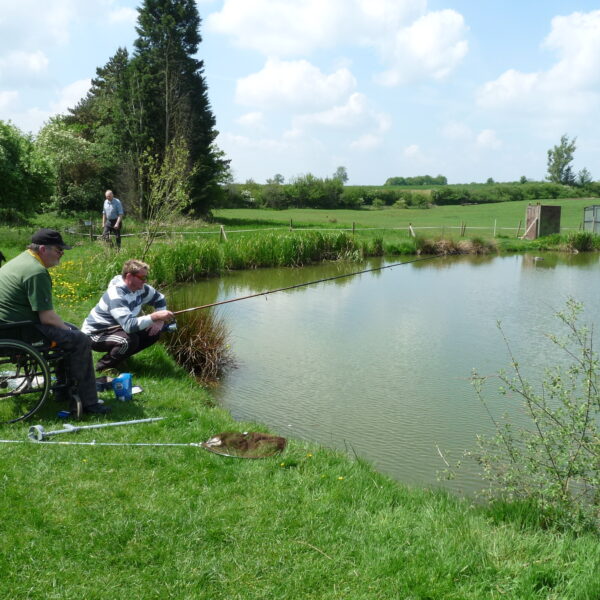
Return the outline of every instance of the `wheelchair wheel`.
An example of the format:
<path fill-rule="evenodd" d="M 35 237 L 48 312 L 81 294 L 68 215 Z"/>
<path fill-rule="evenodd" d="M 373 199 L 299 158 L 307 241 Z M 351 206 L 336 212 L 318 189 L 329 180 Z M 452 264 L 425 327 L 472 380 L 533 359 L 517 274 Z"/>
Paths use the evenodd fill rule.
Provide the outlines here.
<path fill-rule="evenodd" d="M 0 423 L 11 423 L 28 418 L 42 405 L 49 393 L 51 378 L 47 362 L 38 350 L 26 343 L 16 340 L 0 340 Z"/>

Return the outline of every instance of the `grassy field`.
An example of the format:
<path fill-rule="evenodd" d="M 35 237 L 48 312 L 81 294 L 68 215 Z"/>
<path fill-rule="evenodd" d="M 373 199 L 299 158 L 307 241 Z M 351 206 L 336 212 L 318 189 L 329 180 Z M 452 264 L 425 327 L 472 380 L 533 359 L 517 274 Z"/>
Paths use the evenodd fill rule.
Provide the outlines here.
<path fill-rule="evenodd" d="M 399 209 L 388 207 L 378 210 L 373 209 L 353 210 L 293 209 L 280 211 L 265 209 L 222 209 L 213 211 L 217 220 L 227 225 L 238 226 L 244 223 L 251 223 L 255 225 L 288 226 L 291 218 L 294 226 L 329 227 L 335 228 L 340 227 L 351 228 L 354 222 L 357 228 L 408 228 L 409 223 L 418 228 L 422 227 L 435 228 L 432 232 L 441 233 L 443 228 L 447 234 L 465 222 L 467 226 L 467 235 L 491 235 L 496 221 L 497 232 L 515 236 L 521 220 L 521 234 L 524 230 L 527 201 L 461 206 L 442 206 L 429 209 Z M 583 219 L 583 208 L 597 203 L 597 199 L 577 199 L 544 201 L 543 204 L 562 206 L 561 227 L 567 229 L 578 229 Z M 468 230 L 475 227 L 486 229 L 480 231 Z"/>
<path fill-rule="evenodd" d="M 256 461 L 219 457 L 196 447 L 67 446 L 24 442 L 29 424 L 36 423 L 49 430 L 62 426 L 56 415 L 59 406 L 51 404 L 30 423 L 0 426 L 0 438 L 24 443 L 0 444 L 0 598 L 91 599 L 315 599 L 365 600 L 380 599 L 599 599 L 600 546 L 597 533 L 576 535 L 548 527 L 537 513 L 517 505 L 489 507 L 437 491 L 407 488 L 375 472 L 368 464 L 346 455 L 292 439 L 282 456 Z M 265 430 L 260 424 L 234 422 L 229 414 L 214 405 L 210 389 L 202 388 L 173 362 L 162 346 L 155 346 L 126 365 L 144 391 L 129 403 L 116 402 L 108 392 L 103 397 L 114 408 L 110 421 L 149 417 L 168 417 L 159 423 L 95 430 L 55 438 L 77 442 L 196 443 L 222 431 Z M 66 263 L 54 273 L 59 314 L 79 324 L 97 299 L 104 281 L 139 247 L 129 238 L 121 255 L 85 242 L 65 256 Z M 321 211 L 297 211 L 298 219 L 326 227 L 329 218 L 347 219 L 337 214 L 316 220 Z M 382 219 L 405 211 L 357 211 L 357 215 Z M 271 221 L 296 213 L 259 211 Z M 493 206 L 455 207 L 455 211 L 497 208 Z M 245 218 L 236 211 L 227 211 L 228 219 Z M 167 241 L 177 251 L 180 241 Z M 418 214 L 442 214 L 433 209 Z M 9 246 L 11 256 L 21 248 Z"/>

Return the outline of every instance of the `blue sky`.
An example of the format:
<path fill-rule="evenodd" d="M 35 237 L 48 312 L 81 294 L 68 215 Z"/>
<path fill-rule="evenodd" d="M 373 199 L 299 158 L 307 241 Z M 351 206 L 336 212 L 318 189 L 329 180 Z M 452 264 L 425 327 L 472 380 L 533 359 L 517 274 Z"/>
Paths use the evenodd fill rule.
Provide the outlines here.
<path fill-rule="evenodd" d="M 546 152 L 564 133 L 577 138 L 574 169 L 588 168 L 595 180 L 600 178 L 600 3 L 588 1 L 522 0 L 197 0 L 203 40 L 198 55 L 204 61 L 210 99 L 220 134 L 217 142 L 230 158 L 235 181 L 264 181 L 278 172 L 288 179 L 303 173 L 329 177 L 341 164 L 347 168 L 350 184 L 382 184 L 389 176 L 446 175 L 451 183 L 494 180 L 543 179 L 546 173 Z M 104 65 L 121 45 L 133 50 L 138 0 L 0 0 L 0 120 L 9 120 L 23 130 L 36 133 L 45 120 L 75 104 L 86 92 L 97 67 Z"/>

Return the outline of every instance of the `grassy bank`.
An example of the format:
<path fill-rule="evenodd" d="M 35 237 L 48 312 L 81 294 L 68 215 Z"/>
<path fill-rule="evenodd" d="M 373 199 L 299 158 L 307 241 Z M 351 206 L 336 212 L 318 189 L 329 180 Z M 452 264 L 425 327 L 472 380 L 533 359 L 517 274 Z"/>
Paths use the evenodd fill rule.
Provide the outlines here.
<path fill-rule="evenodd" d="M 248 461 L 218 457 L 196 447 L 127 447 L 0 444 L 0 499 L 0 598 L 86 598 L 315 599 L 380 599 L 401 598 L 472 599 L 519 598 L 594 599 L 600 597 L 600 547 L 596 534 L 576 536 L 546 528 L 533 511 L 517 506 L 485 507 L 438 492 L 408 488 L 379 474 L 361 460 L 292 439 L 284 454 L 274 459 Z M 128 367 L 145 391 L 129 403 L 116 403 L 108 393 L 103 396 L 115 408 L 110 420 L 165 416 L 169 418 L 158 423 L 92 431 L 58 438 L 67 441 L 182 443 L 200 442 L 223 430 L 265 430 L 260 425 L 234 422 L 228 413 L 213 405 L 210 392 L 200 387 L 158 346 L 131 360 Z M 315 248 L 342 255 L 356 251 L 345 234 L 315 235 L 311 244 L 299 236 L 248 238 L 247 247 L 232 241 L 205 249 L 198 242 L 169 240 L 159 243 L 148 259 L 158 280 L 179 281 L 191 263 L 198 278 L 232 267 L 231 256 L 254 267 L 284 255 L 316 260 Z M 121 262 L 138 251 L 135 241 L 127 239 L 120 255 L 87 242 L 68 253 L 64 264 L 54 274 L 59 313 L 79 324 Z M 24 440 L 29 423 L 0 427 L 0 439 Z M 34 421 L 49 430 L 62 425 L 55 416 L 58 407 L 51 405 Z"/>

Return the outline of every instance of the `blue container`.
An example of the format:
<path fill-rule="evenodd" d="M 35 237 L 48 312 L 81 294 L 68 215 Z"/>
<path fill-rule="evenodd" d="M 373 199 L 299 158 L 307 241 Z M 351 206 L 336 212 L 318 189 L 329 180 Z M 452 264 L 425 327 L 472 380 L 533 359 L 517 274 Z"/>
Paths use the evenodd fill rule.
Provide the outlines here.
<path fill-rule="evenodd" d="M 112 383 L 113 389 L 117 400 L 123 401 L 127 401 L 131 400 L 132 396 L 132 377 L 130 373 L 123 373 L 113 380 Z"/>

